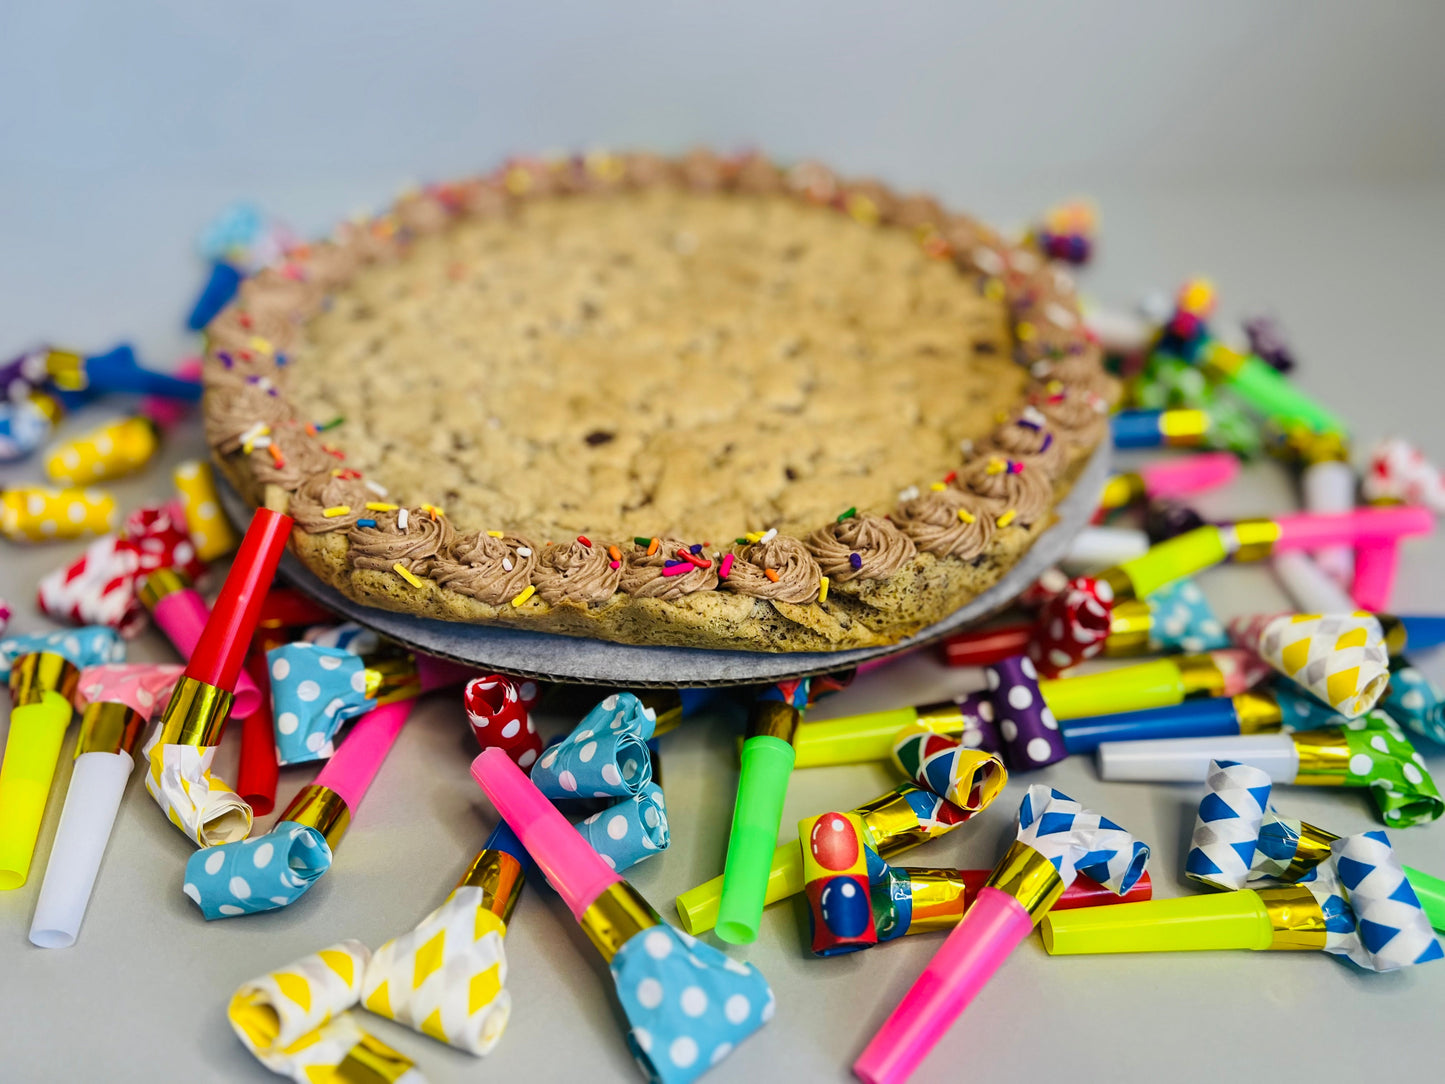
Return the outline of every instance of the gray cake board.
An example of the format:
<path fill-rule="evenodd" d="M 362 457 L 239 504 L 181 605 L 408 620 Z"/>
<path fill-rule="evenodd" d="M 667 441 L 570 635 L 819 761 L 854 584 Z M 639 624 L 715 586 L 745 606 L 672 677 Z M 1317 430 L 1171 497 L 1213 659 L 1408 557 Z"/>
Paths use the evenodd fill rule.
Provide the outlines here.
<path fill-rule="evenodd" d="M 773 653 L 658 646 L 637 646 L 512 628 L 450 623 L 360 605 L 321 581 L 288 550 L 280 565 L 281 575 L 295 587 L 339 615 L 369 627 L 409 648 L 504 674 L 547 681 L 616 687 L 691 687 L 757 684 L 834 672 L 903 653 L 953 634 L 1000 611 L 1061 558 L 1092 517 L 1109 470 L 1109 448 L 1107 440 L 1094 452 L 1068 495 L 1056 507 L 1057 519 L 997 583 L 954 613 L 894 645 L 834 652 Z M 220 479 L 222 503 L 231 519 L 244 527 L 252 515 L 249 505 Z"/>

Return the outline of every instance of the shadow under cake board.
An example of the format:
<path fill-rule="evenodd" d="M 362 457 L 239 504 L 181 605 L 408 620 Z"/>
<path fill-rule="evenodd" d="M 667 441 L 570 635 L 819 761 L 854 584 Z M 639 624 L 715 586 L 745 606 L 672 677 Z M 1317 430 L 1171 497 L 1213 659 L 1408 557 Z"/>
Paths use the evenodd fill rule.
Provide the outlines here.
<path fill-rule="evenodd" d="M 280 572 L 292 585 L 339 615 L 364 625 L 409 648 L 504 674 L 555 682 L 622 687 L 687 687 L 755 684 L 838 671 L 900 653 L 952 634 L 1001 610 L 1062 556 L 1093 516 L 1108 472 L 1109 446 L 1106 440 L 1091 456 L 1068 495 L 1056 507 L 1057 520 L 997 583 L 954 613 L 894 645 L 837 652 L 775 653 L 632 645 L 511 628 L 445 622 L 360 605 L 321 581 L 289 551 L 282 557 Z M 230 518 L 244 529 L 252 508 L 217 474 L 221 500 Z"/>

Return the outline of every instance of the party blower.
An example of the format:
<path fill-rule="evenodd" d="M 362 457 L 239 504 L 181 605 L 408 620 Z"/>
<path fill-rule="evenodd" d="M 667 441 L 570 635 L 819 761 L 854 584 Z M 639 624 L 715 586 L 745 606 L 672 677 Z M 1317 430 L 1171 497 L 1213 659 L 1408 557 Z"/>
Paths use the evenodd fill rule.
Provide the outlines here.
<path fill-rule="evenodd" d="M 1188 579 L 1166 585 L 1142 599 L 1129 599 L 1113 605 L 1102 653 L 1105 657 L 1128 657 L 1151 653 L 1199 653 L 1229 646 L 1228 635 L 1197 585 Z M 982 666 L 1012 655 L 1025 654 L 1036 634 L 1035 622 L 1025 621 L 960 633 L 943 640 L 941 651 L 944 661 L 950 666 Z"/>
<path fill-rule="evenodd" d="M 245 838 L 251 829 L 252 811 L 228 785 L 211 775 L 210 768 L 263 601 L 292 528 L 291 517 L 263 508 L 256 511 L 189 662 L 164 711 L 157 737 L 148 747 L 147 789 L 178 830 L 202 847 Z"/>
<path fill-rule="evenodd" d="M 1233 696 L 1246 691 L 1265 677 L 1269 669 L 1248 652 L 1238 649 L 1226 649 L 1194 655 L 1182 655 L 1118 668 L 1095 674 L 1037 682 L 1042 703 L 1063 728 L 1063 743 L 1067 744 L 1068 720 L 1100 714 L 1124 712 L 1176 705 L 1195 698 Z M 960 699 L 821 721 L 803 722 L 793 738 L 798 768 L 886 760 L 891 754 L 893 740 L 901 728 L 916 722 L 936 733 L 964 736 L 965 743 L 986 749 L 1002 748 L 1002 739 L 995 724 L 999 711 L 988 694 L 976 693 Z"/>
<path fill-rule="evenodd" d="M 1215 889 L 1234 890 L 1262 884 L 1294 883 L 1331 856 L 1331 847 L 1341 837 L 1314 825 L 1279 815 L 1270 803 L 1271 781 L 1265 772 L 1250 766 L 1228 761 L 1211 763 L 1185 866 L 1187 877 Z M 1402 867 L 1432 926 L 1445 929 L 1445 881 L 1409 867 Z"/>
<path fill-rule="evenodd" d="M 1096 751 L 1099 774 L 1107 781 L 1199 782 L 1206 779 L 1211 761 L 1234 761 L 1260 768 L 1276 783 L 1301 785 L 1367 787 L 1386 824 L 1399 828 L 1440 818 L 1445 805 L 1422 760 L 1394 722 L 1382 712 L 1374 711 L 1344 728 L 1327 728 L 1289 733 L 1168 739 L 1101 743 Z"/>
<path fill-rule="evenodd" d="M 7 666 L 12 705 L 3 761 L 0 765 L 0 890 L 17 888 L 25 884 L 64 736 L 73 714 L 72 702 L 82 668 L 124 658 L 124 646 L 115 630 L 98 626 L 45 634 L 34 634 L 0 641 L 0 664 Z"/>
<path fill-rule="evenodd" d="M 853 1065 L 853 1073 L 868 1084 L 894 1084 L 906 1080 L 1011 952 L 1029 934 L 1081 871 L 1120 896 L 1133 887 L 1144 873 L 1150 849 L 1121 828 L 1055 790 L 1037 783 L 1029 788 L 1018 812 L 1018 837 L 953 932 Z"/>
<path fill-rule="evenodd" d="M 1210 452 L 1151 462 L 1135 471 L 1113 475 L 1107 481 L 1100 499 L 1100 509 L 1112 510 L 1153 499 L 1172 499 L 1185 497 L 1229 484 L 1238 476 L 1239 458 L 1227 452 Z"/>
<path fill-rule="evenodd" d="M 667 1084 L 686 1084 L 715 1064 L 772 1017 L 776 1002 L 760 972 L 665 924 L 647 902 L 598 856 L 501 748 L 489 748 L 473 761 L 471 773 L 568 907 L 607 964 L 629 1026 L 628 1045 L 648 1079 Z"/>
<path fill-rule="evenodd" d="M 504 821 L 491 833 L 482 850 L 447 899 L 412 930 L 387 942 L 373 954 L 363 976 L 362 1004 L 365 1008 L 474 1055 L 488 1054 L 500 1040 L 510 1018 L 511 999 L 506 987 L 507 963 L 503 939 L 524 883 L 524 873 L 531 859 Z"/>
<path fill-rule="evenodd" d="M 142 367 L 130 344 L 122 344 L 105 353 L 89 356 L 82 356 L 71 352 L 52 350 L 47 355 L 47 371 L 58 388 L 69 391 L 87 391 L 97 393 L 121 393 L 160 396 L 195 403 L 201 400 L 202 386 L 198 380 L 183 379 Z"/>
<path fill-rule="evenodd" d="M 1295 514 L 1271 520 L 1242 520 L 1232 524 L 1202 526 L 1158 544 L 1145 555 L 1091 576 L 1077 578 L 1042 607 L 1030 653 L 1045 675 L 1052 676 L 1102 652 L 1110 632 L 1115 608 L 1127 601 L 1145 598 L 1165 585 L 1227 560 L 1255 561 L 1282 551 L 1388 541 L 1431 531 L 1434 519 L 1428 509 L 1417 507 L 1363 508 L 1340 514 Z"/>
<path fill-rule="evenodd" d="M 900 784 L 882 795 L 851 810 L 862 822 L 867 832 L 866 845 L 871 852 L 885 860 L 948 832 L 972 817 L 976 811 L 967 811 L 911 782 Z M 699 934 L 715 928 L 724 878 L 719 876 L 677 896 L 676 907 L 681 925 L 689 934 Z M 798 841 L 789 841 L 774 848 L 764 904 L 772 904 L 804 892 L 805 874 Z"/>
<path fill-rule="evenodd" d="M 793 739 L 807 705 L 809 681 L 805 679 L 781 682 L 763 691 L 752 705 L 741 755 L 741 766 L 724 870 L 722 894 L 716 932 L 723 941 L 736 944 L 750 943 L 756 938 L 766 895 L 772 852 L 776 845 L 788 783 L 795 762 Z"/>
<path fill-rule="evenodd" d="M 878 944 L 902 937 L 951 930 L 957 926 L 969 906 L 987 884 L 993 871 L 885 866 L 870 886 L 871 908 Z M 1146 901 L 1152 898 L 1152 883 L 1147 872 L 1121 896 L 1081 873 L 1065 890 L 1050 910 L 1055 911 Z"/>
<path fill-rule="evenodd" d="M 1163 900 L 1127 907 L 1117 914 L 1049 916 L 1042 930 L 1046 950 L 1054 954 L 1232 949 L 1320 950 L 1347 957 L 1365 969 L 1383 971 L 1442 958 L 1442 954 L 1408 873 L 1397 862 L 1384 831 L 1376 831 L 1344 839 L 1277 816 L 1269 806 L 1270 780 L 1260 769 L 1228 761 L 1210 763 L 1207 792 L 1199 810 L 1185 870 L 1192 879 L 1226 891 L 1219 894 Z"/>
<path fill-rule="evenodd" d="M 211 615 L 211 611 L 186 574 L 177 568 L 158 568 L 142 576 L 137 582 L 137 595 L 157 625 L 184 659 L 189 661 L 196 651 Z M 243 670 L 238 673 L 230 713 L 239 719 L 255 714 L 261 704 L 261 692 L 251 677 Z"/>
<path fill-rule="evenodd" d="M 180 666 L 148 664 L 107 664 L 82 670 L 74 700 L 82 712 L 74 762 L 61 818 L 51 850 L 29 934 L 30 943 L 43 948 L 68 948 L 76 941 L 122 797 L 135 762 L 132 754 L 142 731 L 159 705 L 163 704 L 183 670 Z"/>
<path fill-rule="evenodd" d="M 332 865 L 335 853 L 357 809 L 410 714 L 413 702 L 405 701 L 379 706 L 361 718 L 312 784 L 302 787 L 267 834 L 219 844 L 193 853 L 188 859 L 183 890 L 199 907 L 207 920 L 275 910 L 298 900 Z"/>

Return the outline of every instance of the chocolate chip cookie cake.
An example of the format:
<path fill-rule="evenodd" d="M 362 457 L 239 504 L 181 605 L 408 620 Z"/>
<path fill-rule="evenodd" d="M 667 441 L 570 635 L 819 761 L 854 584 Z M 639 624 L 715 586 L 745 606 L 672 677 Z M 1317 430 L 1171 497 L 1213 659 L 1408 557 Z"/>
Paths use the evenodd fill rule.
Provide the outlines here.
<path fill-rule="evenodd" d="M 772 651 L 822 651 L 889 644 L 942 618 L 994 583 L 1050 523 L 1053 507 L 1106 430 L 1115 389 L 1083 327 L 1068 277 L 1035 252 L 924 196 L 902 196 L 873 181 L 849 181 L 812 162 L 784 169 L 762 157 L 693 153 L 676 161 L 643 154 L 513 162 L 488 176 L 408 194 L 383 216 L 353 223 L 251 277 L 207 330 L 205 428 L 218 465 L 244 496 L 295 517 L 294 551 L 322 579 L 361 603 L 456 622 L 506 625 L 621 642 Z"/>

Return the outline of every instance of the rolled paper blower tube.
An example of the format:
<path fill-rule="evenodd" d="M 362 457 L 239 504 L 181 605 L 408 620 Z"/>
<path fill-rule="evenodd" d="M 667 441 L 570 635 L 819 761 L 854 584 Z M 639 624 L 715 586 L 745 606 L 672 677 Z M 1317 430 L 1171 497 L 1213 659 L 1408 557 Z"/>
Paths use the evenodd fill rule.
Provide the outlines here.
<path fill-rule="evenodd" d="M 203 598 L 173 570 L 163 570 L 146 578 L 143 591 L 153 618 L 181 655 L 189 661 L 196 653 L 211 613 Z M 250 676 L 243 671 L 238 671 L 231 716 L 238 719 L 244 719 L 255 714 L 262 705 L 262 694 Z"/>
<path fill-rule="evenodd" d="M 1032 638 L 1035 626 L 1032 620 L 968 632 L 942 640 L 941 652 L 946 665 L 959 667 L 988 666 L 1025 653 Z"/>
<path fill-rule="evenodd" d="M 721 940 L 738 945 L 756 940 L 770 874 L 772 854 L 776 847 L 789 780 L 795 761 L 793 746 L 777 737 L 759 735 L 748 739 L 743 745 L 741 769 L 726 862 L 716 933 Z"/>
<path fill-rule="evenodd" d="M 30 943 L 43 948 L 63 948 L 75 944 L 120 804 L 135 761 L 128 752 L 85 752 L 75 759 L 61 818 L 50 854 L 29 935 Z"/>
<path fill-rule="evenodd" d="M 1115 742 L 1105 742 L 1097 747 L 1097 763 L 1101 778 L 1107 781 L 1198 782 L 1205 780 L 1211 760 L 1238 762 L 1261 768 L 1277 783 L 1292 783 L 1299 773 L 1299 754 L 1289 733 Z"/>
<path fill-rule="evenodd" d="M 1131 528 L 1113 527 L 1088 527 L 1078 534 L 1061 560 L 1061 565 L 1068 571 L 1092 571 L 1112 566 L 1143 556 L 1150 548 L 1149 538 L 1143 531 Z"/>
<path fill-rule="evenodd" d="M 279 765 L 275 743 L 274 720 L 269 696 L 264 690 L 270 687 L 265 653 L 257 648 L 249 655 L 246 664 L 247 675 L 261 694 L 260 703 L 256 711 L 242 718 L 241 746 L 236 790 L 257 815 L 264 816 L 274 809 L 279 770 Z"/>
<path fill-rule="evenodd" d="M 325 764 L 316 777 L 315 784 L 335 792 L 352 812 L 356 810 L 414 706 L 415 701 L 406 700 L 381 705 L 361 717 L 354 725 L 335 753 Z"/>
<path fill-rule="evenodd" d="M 1066 747 L 1071 755 L 1092 752 L 1105 742 L 1130 742 L 1151 739 L 1238 735 L 1240 723 L 1232 698 L 1218 697 L 1188 701 L 1172 706 L 1142 711 L 1087 717 L 1061 724 Z"/>
<path fill-rule="evenodd" d="M 1302 549 L 1311 550 L 1332 545 L 1354 545 L 1369 541 L 1386 541 L 1403 537 L 1427 534 L 1433 530 L 1433 515 L 1428 508 L 1417 506 L 1360 507 L 1350 512 L 1329 514 L 1298 513 L 1277 517 L 1273 520 L 1280 532 L 1275 549 Z"/>
<path fill-rule="evenodd" d="M 907 1079 L 1013 950 L 1034 928 L 1029 912 L 1016 898 L 995 887 L 985 887 L 905 996 L 853 1065 L 853 1072 L 867 1084 L 898 1084 Z"/>
<path fill-rule="evenodd" d="M 38 700 L 12 708 L 3 761 L 0 765 L 0 891 L 21 887 L 27 879 L 64 735 L 72 716 L 71 702 L 59 692 L 45 690 Z"/>
<path fill-rule="evenodd" d="M 1414 890 L 1433 928 L 1437 930 L 1445 930 L 1445 880 L 1408 867 L 1402 867 L 1411 886 Z"/>

